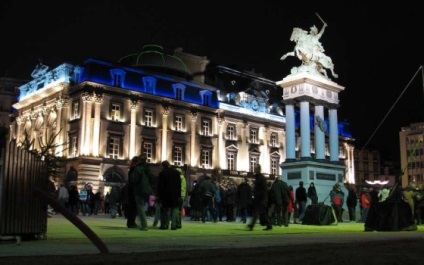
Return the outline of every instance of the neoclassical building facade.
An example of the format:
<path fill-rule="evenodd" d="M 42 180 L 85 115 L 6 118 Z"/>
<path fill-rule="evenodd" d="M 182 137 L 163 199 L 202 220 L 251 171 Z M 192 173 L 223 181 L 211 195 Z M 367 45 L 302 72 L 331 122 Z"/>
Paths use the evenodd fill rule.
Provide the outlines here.
<path fill-rule="evenodd" d="M 33 79 L 19 87 L 20 92 L 19 101 L 13 106 L 16 111 L 10 137 L 20 144 L 27 138 L 34 140 L 34 148 L 38 150 L 50 142 L 56 143 L 54 154 L 66 160 L 56 182 L 75 183 L 79 188 L 90 183 L 95 190 L 105 191 L 112 185 L 122 185 L 126 182 L 129 160 L 134 156 L 145 153 L 152 171 L 156 175 L 161 169 L 160 162 L 167 159 L 171 164 L 184 168 L 189 185 L 201 175 L 209 174 L 218 179 L 233 178 L 238 182 L 244 177 L 251 177 L 254 166 L 260 162 L 264 174 L 271 180 L 276 176 L 281 176 L 280 164 L 286 159 L 286 121 L 282 99 L 283 90 L 275 82 L 253 72 L 235 70 L 224 66 L 211 66 L 208 58 L 185 53 L 180 47 L 168 56 L 159 45 L 146 45 L 141 52 L 128 55 L 120 59 L 116 63 L 90 58 L 78 65 L 64 63 L 53 69 L 39 63 L 32 74 Z M 353 164 L 353 157 L 348 155 L 353 148 L 351 144 L 352 138 L 347 130 L 339 130 L 341 145 L 339 156 L 342 162 L 348 165 Z M 78 179 L 66 179 L 66 173 L 72 165 L 78 170 Z M 314 147 L 311 143 L 311 152 L 315 153 Z M 301 154 L 297 151 L 296 155 L 299 159 Z M 325 156 L 330 157 L 327 150 Z"/>

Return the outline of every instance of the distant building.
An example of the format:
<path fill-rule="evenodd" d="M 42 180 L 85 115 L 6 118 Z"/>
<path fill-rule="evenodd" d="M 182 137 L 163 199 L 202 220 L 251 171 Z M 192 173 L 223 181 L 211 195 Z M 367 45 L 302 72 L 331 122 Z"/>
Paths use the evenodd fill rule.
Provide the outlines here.
<path fill-rule="evenodd" d="M 424 131 L 424 123 L 414 123 L 409 125 L 411 126 L 402 127 L 399 133 L 400 147 L 400 155 L 401 169 L 404 170 L 401 178 L 402 186 L 405 187 L 410 183 L 417 185 L 424 182 L 424 145 L 423 141 Z"/>
<path fill-rule="evenodd" d="M 285 160 L 285 123 L 284 106 L 281 101 L 283 91 L 273 81 L 253 72 L 242 71 L 222 66 L 210 66 L 208 58 L 185 53 L 179 48 L 171 55 L 166 54 L 160 45 L 146 45 L 141 52 L 126 56 L 114 63 L 90 58 L 79 65 L 63 64 L 53 69 L 40 63 L 32 74 L 33 80 L 19 87 L 20 93 L 19 100 L 14 106 L 16 120 L 11 130 L 13 138 L 22 143 L 25 137 L 36 139 L 34 148 L 38 149 L 55 135 L 54 143 L 67 145 L 58 147 L 54 152 L 59 156 L 66 158 L 62 181 L 66 181 L 65 176 L 71 165 L 78 171 L 77 184 L 79 188 L 89 183 L 96 189 L 104 191 L 112 185 L 123 185 L 127 178 L 128 162 L 134 156 L 146 153 L 152 173 L 157 174 L 161 169 L 160 162 L 167 159 L 172 165 L 184 168 L 189 185 L 205 172 L 216 179 L 231 178 L 240 181 L 245 176 L 251 176 L 255 165 L 259 162 L 266 176 L 271 179 L 281 175 L 279 164 Z M 339 130 L 343 148 L 351 148 L 349 131 Z M 348 152 L 341 151 L 341 161 L 352 164 L 353 158 L 343 156 Z"/>
<path fill-rule="evenodd" d="M 13 111 L 12 105 L 18 101 L 19 91 L 18 87 L 23 84 L 27 82 L 27 80 L 17 79 L 16 78 L 0 77 L 0 127 L 3 127 L 9 129 L 9 127 L 12 123 L 11 119 L 11 115 Z"/>

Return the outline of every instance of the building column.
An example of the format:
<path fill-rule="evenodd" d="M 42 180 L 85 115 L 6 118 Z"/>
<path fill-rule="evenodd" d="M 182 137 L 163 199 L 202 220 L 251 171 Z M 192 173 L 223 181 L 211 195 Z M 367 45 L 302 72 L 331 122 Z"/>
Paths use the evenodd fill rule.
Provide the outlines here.
<path fill-rule="evenodd" d="M 88 115 L 88 111 L 91 115 L 91 109 L 90 110 L 90 111 L 87 109 L 91 108 L 91 105 L 90 103 L 92 99 L 92 95 L 87 92 L 83 92 L 82 97 L 83 105 L 82 103 L 81 118 L 81 122 L 80 120 L 81 128 L 79 138 L 79 154 L 82 155 L 86 155 L 88 152 L 88 147 L 86 144 L 86 140 L 87 132 L 86 134 L 88 122 L 87 120 L 89 120 Z"/>
<path fill-rule="evenodd" d="M 221 169 L 224 167 L 225 163 L 226 155 L 223 137 L 224 137 L 224 133 L 223 132 L 224 128 L 224 124 L 222 116 L 218 116 L 217 120 L 218 130 L 218 134 L 217 132 L 218 138 L 218 147 L 214 149 L 214 163 L 213 168 L 216 168 Z"/>
<path fill-rule="evenodd" d="M 56 150 L 56 154 L 59 156 L 63 156 L 63 143 L 64 143 L 63 139 L 63 135 L 60 131 L 65 129 L 62 126 L 62 114 L 63 100 L 61 97 L 56 100 L 56 111 L 57 109 L 56 118 L 56 123 L 55 134 L 56 136 L 54 140 L 55 140 L 55 145 L 57 146 Z"/>
<path fill-rule="evenodd" d="M 197 112 L 191 112 L 191 123 L 190 142 L 190 159 L 189 163 L 191 167 L 196 167 L 195 163 L 196 159 L 196 133 L 196 126 L 197 116 Z"/>
<path fill-rule="evenodd" d="M 133 159 L 131 158 L 134 157 L 136 153 L 135 149 L 136 147 L 136 140 L 135 142 L 136 136 L 136 113 L 137 109 L 138 101 L 134 99 L 135 100 L 131 100 L 131 104 L 130 125 L 130 132 L 129 151 L 129 159 Z"/>
<path fill-rule="evenodd" d="M 250 154 L 248 148 L 247 138 L 249 137 L 249 131 L 248 126 L 246 122 L 244 122 L 241 126 L 241 139 L 240 146 L 239 150 L 237 154 L 237 170 L 240 171 L 244 171 L 249 172 L 250 166 Z"/>
<path fill-rule="evenodd" d="M 61 113 L 62 115 L 61 122 L 62 120 L 61 129 L 62 127 L 61 135 L 62 143 L 68 143 L 70 144 L 68 133 L 68 126 L 70 118 L 69 114 L 70 114 L 69 108 L 70 108 L 69 100 L 68 98 L 64 98 L 63 101 L 62 109 Z M 63 156 L 69 156 L 69 148 L 65 148 L 62 153 Z"/>
<path fill-rule="evenodd" d="M 316 105 L 315 108 L 315 114 L 314 119 L 315 127 L 314 125 L 315 141 L 315 159 L 324 160 L 325 158 L 325 131 L 322 131 L 320 127 L 320 122 L 324 122 L 324 107 L 321 105 Z"/>
<path fill-rule="evenodd" d="M 168 125 L 168 121 L 169 107 L 167 106 L 163 106 L 162 125 L 162 144 L 161 157 L 161 161 L 167 160 L 168 141 L 167 138 Z M 172 154 L 172 150 L 171 148 L 171 152 Z"/>
<path fill-rule="evenodd" d="M 339 152 L 338 131 L 338 126 L 337 109 L 333 108 L 329 110 L 329 139 L 330 157 L 330 161 L 333 162 L 339 161 Z"/>
<path fill-rule="evenodd" d="M 94 114 L 93 135 L 93 141 L 92 148 L 93 148 L 92 152 L 93 156 L 98 157 L 99 155 L 99 151 L 100 131 L 100 118 L 102 99 L 102 95 L 100 94 L 95 94 L 94 97 L 94 103 L 95 101 L 94 109 L 95 113 Z"/>
<path fill-rule="evenodd" d="M 292 103 L 287 102 L 285 107 L 286 111 L 286 139 L 285 137 L 286 143 L 286 160 L 294 160 L 296 159 L 295 152 L 296 145 L 295 132 L 295 117 L 294 104 Z"/>
<path fill-rule="evenodd" d="M 300 123 L 301 145 L 301 158 L 303 159 L 307 159 L 311 157 L 310 138 L 310 119 L 309 106 L 309 102 L 307 101 L 303 101 L 301 102 L 300 103 Z"/>
<path fill-rule="evenodd" d="M 265 126 L 266 127 L 261 128 L 263 133 L 260 135 L 259 139 L 263 139 L 263 144 L 264 145 L 260 146 L 261 152 L 260 162 L 264 167 L 262 172 L 271 172 L 271 168 L 269 154 L 269 147 L 268 143 L 269 133 L 269 128 Z"/>

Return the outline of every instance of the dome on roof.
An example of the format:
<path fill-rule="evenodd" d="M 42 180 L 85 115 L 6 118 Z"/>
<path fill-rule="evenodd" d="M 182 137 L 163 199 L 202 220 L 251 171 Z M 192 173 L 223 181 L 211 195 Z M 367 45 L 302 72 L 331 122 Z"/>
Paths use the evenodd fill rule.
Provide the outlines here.
<path fill-rule="evenodd" d="M 129 66 L 134 67 L 139 67 L 146 70 L 151 70 L 157 72 L 186 78 L 192 75 L 191 74 L 190 71 L 182 60 L 176 56 L 172 55 L 168 55 L 164 53 L 163 47 L 159 45 L 150 44 L 144 45 L 141 52 L 132 54 L 125 56 L 118 60 L 118 63 Z"/>

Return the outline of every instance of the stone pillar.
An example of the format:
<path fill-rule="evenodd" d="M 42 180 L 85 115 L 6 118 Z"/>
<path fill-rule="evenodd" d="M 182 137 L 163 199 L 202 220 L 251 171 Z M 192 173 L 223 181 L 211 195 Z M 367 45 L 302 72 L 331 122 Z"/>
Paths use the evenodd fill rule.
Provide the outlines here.
<path fill-rule="evenodd" d="M 330 157 L 330 161 L 334 162 L 339 161 L 339 151 L 338 130 L 338 126 L 337 109 L 333 108 L 329 109 L 329 139 Z"/>
<path fill-rule="evenodd" d="M 315 141 L 315 159 L 324 160 L 325 158 L 325 132 L 321 130 L 319 122 L 324 122 L 324 107 L 321 105 L 316 105 L 315 108 L 315 114 L 314 119 L 315 127 L 314 125 Z"/>
<path fill-rule="evenodd" d="M 304 159 L 310 159 L 311 157 L 310 131 L 309 102 L 307 101 L 301 101 L 300 104 L 300 123 L 301 145 L 301 158 Z"/>
<path fill-rule="evenodd" d="M 295 119 L 294 104 L 291 102 L 287 102 L 286 105 L 286 156 L 286 160 L 294 160 L 296 159 L 295 152 L 296 143 L 295 134 Z"/>

